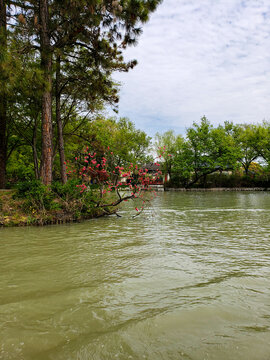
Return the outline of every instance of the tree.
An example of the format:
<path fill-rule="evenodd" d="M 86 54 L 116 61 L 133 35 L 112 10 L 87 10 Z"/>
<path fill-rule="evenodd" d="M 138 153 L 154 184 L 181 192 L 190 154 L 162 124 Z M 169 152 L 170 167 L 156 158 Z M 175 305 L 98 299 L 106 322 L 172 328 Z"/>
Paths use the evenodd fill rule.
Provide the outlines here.
<path fill-rule="evenodd" d="M 174 131 L 170 130 L 162 134 L 157 133 L 155 137 L 155 142 L 154 147 L 156 152 L 158 156 L 162 162 L 162 169 L 164 173 L 165 174 L 169 174 L 170 179 L 172 176 L 172 169 L 174 161 L 174 158 L 178 153 L 182 147 L 184 141 L 181 135 L 175 135 Z"/>
<path fill-rule="evenodd" d="M 147 202 L 151 200 L 153 196 L 147 197 L 148 193 L 156 195 L 155 191 L 149 186 L 150 179 L 147 175 L 147 171 L 132 163 L 126 163 L 126 167 L 120 166 L 116 166 L 113 170 L 110 164 L 118 161 L 113 159 L 115 155 L 110 149 L 106 149 L 103 153 L 98 154 L 89 150 L 88 146 L 75 157 L 75 162 L 69 162 L 68 173 L 71 178 L 80 179 L 81 183 L 76 185 L 82 195 L 91 191 L 93 184 L 97 186 L 97 190 L 94 195 L 90 200 L 97 209 L 102 209 L 105 214 L 112 214 L 110 209 L 118 206 L 124 201 L 133 200 L 137 206 L 135 208 L 137 215 L 143 211 Z M 160 171 L 154 175 L 154 179 L 160 175 Z M 124 186 L 124 191 L 121 190 Z"/>
<path fill-rule="evenodd" d="M 250 164 L 257 159 L 260 154 L 258 148 L 258 141 L 256 129 L 255 125 L 242 124 L 244 125 L 235 125 L 233 131 L 233 135 L 235 143 L 239 150 L 239 156 L 238 160 L 242 165 L 244 169 L 246 175 L 248 175 Z"/>
<path fill-rule="evenodd" d="M 7 120 L 7 103 L 6 84 L 7 74 L 5 68 L 6 57 L 7 49 L 7 32 L 6 9 L 6 0 L 0 0 L 0 188 L 4 188 L 5 184 L 7 153 L 7 140 L 6 136 Z"/>
<path fill-rule="evenodd" d="M 8 1 L 0 1 L 0 8 L 1 19 L 0 24 L 0 85 L 0 188 L 5 187 L 5 182 L 6 166 L 11 154 L 15 147 L 21 143 L 24 132 L 19 135 L 19 130 L 25 119 L 33 109 L 39 102 L 38 98 L 40 95 L 38 82 L 42 79 L 38 76 L 38 72 L 35 67 L 36 63 L 32 52 L 27 51 L 21 45 L 20 37 L 13 25 L 9 25 L 14 21 L 10 12 L 12 2 Z M 10 143 L 10 139 L 14 140 L 17 135 L 19 136 L 17 140 Z M 29 113 L 26 116 L 22 114 Z"/>
<path fill-rule="evenodd" d="M 119 99 L 117 93 L 118 87 L 111 78 L 112 71 L 127 71 L 135 65 L 135 61 L 124 64 L 122 58 L 109 59 L 105 54 L 99 54 L 100 59 L 98 62 L 95 53 L 90 54 L 90 50 L 79 49 L 69 54 L 57 55 L 56 64 L 55 94 L 56 114 L 56 120 L 58 131 L 58 135 L 57 139 L 59 148 L 61 174 L 62 182 L 66 183 L 66 176 L 63 131 L 65 126 L 69 120 L 69 117 L 66 117 L 64 125 L 62 120 L 61 111 L 66 107 L 72 109 L 76 108 L 85 113 L 93 112 L 96 109 L 100 109 L 106 104 L 113 106 L 117 103 Z M 72 56 L 72 62 L 70 59 Z"/>
<path fill-rule="evenodd" d="M 270 123 L 265 121 L 261 124 L 259 124 L 254 127 L 253 144 L 254 148 L 257 150 L 258 156 L 262 158 L 267 164 L 268 168 L 270 167 Z"/>
<path fill-rule="evenodd" d="M 124 61 L 121 57 L 121 51 L 128 45 L 135 44 L 141 31 L 139 25 L 147 21 L 150 13 L 155 10 L 161 0 L 137 0 L 123 1 L 111 0 L 105 1 L 93 0 L 89 3 L 81 0 L 69 1 L 57 1 L 39 0 L 38 4 L 34 1 L 24 2 L 19 0 L 12 2 L 23 10 L 21 25 L 27 33 L 27 39 L 32 47 L 39 49 L 44 83 L 44 90 L 42 96 L 42 150 L 41 173 L 42 181 L 46 184 L 50 184 L 52 177 L 52 108 L 52 78 L 54 55 L 60 51 L 68 51 L 68 54 L 79 52 L 83 49 L 90 52 L 90 56 L 96 55 L 95 60 L 104 59 L 104 48 L 106 58 L 121 60 L 124 66 Z"/>
<path fill-rule="evenodd" d="M 228 133 L 224 127 L 220 126 L 218 128 L 214 128 L 204 115 L 199 124 L 194 123 L 193 126 L 187 129 L 187 135 L 186 140 L 183 144 L 181 150 L 176 155 L 173 160 L 174 168 L 178 172 L 180 177 L 186 186 L 190 186 L 196 183 L 201 179 L 205 180 L 207 175 L 211 174 L 217 171 L 230 170 L 236 168 L 237 164 L 238 151 L 235 146 L 232 136 Z"/>
<path fill-rule="evenodd" d="M 89 150 L 101 157 L 106 152 L 114 155 L 108 157 L 108 161 L 107 165 L 112 173 L 116 167 L 125 167 L 129 164 L 137 164 L 141 165 L 147 162 L 147 152 L 150 142 L 150 138 L 143 131 L 136 129 L 133 123 L 126 118 L 120 118 L 117 122 L 116 118 L 111 118 L 107 119 L 100 117 L 90 122 L 88 121 L 82 126 L 74 132 L 72 128 L 66 129 L 68 136 L 72 136 L 73 145 L 78 138 L 79 142 L 77 148 L 73 147 L 72 153 L 80 154 L 81 150 L 81 144 L 82 140 L 87 145 Z M 118 177 L 115 175 L 115 181 L 118 181 Z"/>

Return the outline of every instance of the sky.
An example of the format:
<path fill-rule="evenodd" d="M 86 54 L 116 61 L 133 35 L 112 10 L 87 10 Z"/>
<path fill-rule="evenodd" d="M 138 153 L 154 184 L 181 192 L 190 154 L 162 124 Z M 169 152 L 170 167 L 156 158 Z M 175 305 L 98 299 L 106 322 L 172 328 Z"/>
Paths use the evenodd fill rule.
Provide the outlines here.
<path fill-rule="evenodd" d="M 138 128 L 145 131 L 152 136 L 157 132 L 161 133 L 171 129 L 180 134 L 184 134 L 186 129 L 205 115 L 213 125 L 223 124 L 225 120 L 237 123 L 257 123 L 270 118 L 270 0 L 163 0 L 163 2 L 152 15 L 148 23 L 143 25 L 143 32 L 136 47 L 128 48 L 125 52 L 125 60 L 138 59 L 138 65 L 128 73 L 116 73 L 113 78 L 121 83 L 119 115 L 130 118 Z"/>

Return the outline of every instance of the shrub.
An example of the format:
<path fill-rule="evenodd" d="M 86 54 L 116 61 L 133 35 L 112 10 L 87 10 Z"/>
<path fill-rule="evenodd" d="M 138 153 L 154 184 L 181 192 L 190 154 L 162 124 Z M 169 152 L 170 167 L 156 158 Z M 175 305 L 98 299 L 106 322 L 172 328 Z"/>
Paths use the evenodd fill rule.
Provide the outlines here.
<path fill-rule="evenodd" d="M 24 207 L 27 209 L 44 210 L 50 210 L 52 206 L 53 198 L 54 197 L 52 191 L 48 187 L 44 185 L 38 180 L 34 180 L 32 181 L 27 181 L 19 183 L 16 185 L 17 191 L 14 197 L 21 199 L 25 199 Z"/>
<path fill-rule="evenodd" d="M 66 201 L 73 200 L 71 199 L 76 199 L 80 197 L 79 191 L 76 191 L 76 185 L 80 184 L 80 181 L 77 179 L 71 179 L 65 184 L 60 183 L 62 182 L 54 182 L 51 187 L 52 191 L 62 199 Z"/>

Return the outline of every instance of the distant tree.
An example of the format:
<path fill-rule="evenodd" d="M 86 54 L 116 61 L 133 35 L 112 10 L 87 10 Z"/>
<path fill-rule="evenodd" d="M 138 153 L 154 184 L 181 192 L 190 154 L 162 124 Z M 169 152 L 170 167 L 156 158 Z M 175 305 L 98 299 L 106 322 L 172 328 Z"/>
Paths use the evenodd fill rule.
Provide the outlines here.
<path fill-rule="evenodd" d="M 263 159 L 266 163 L 268 168 L 270 169 L 270 123 L 265 121 L 261 124 L 259 124 L 254 127 L 254 139 L 253 143 L 255 148 L 257 151 L 259 157 L 263 158 Z"/>
<path fill-rule="evenodd" d="M 233 136 L 235 143 L 238 148 L 239 152 L 239 161 L 243 167 L 246 175 L 248 175 L 250 165 L 254 161 L 259 157 L 260 153 L 258 145 L 258 133 L 255 125 L 244 124 L 242 125 L 235 125 L 233 131 Z"/>
<path fill-rule="evenodd" d="M 168 173 L 171 179 L 173 169 L 174 159 L 177 154 L 181 151 L 184 141 L 182 135 L 176 135 L 173 130 L 169 130 L 162 134 L 157 133 L 155 137 L 155 144 L 154 142 L 155 151 L 162 162 L 162 169 L 164 174 Z"/>
<path fill-rule="evenodd" d="M 235 147 L 234 140 L 222 126 L 215 128 L 210 124 L 206 117 L 202 117 L 200 124 L 193 123 L 193 126 L 187 129 L 187 136 L 185 141 L 182 146 L 181 151 L 174 157 L 174 167 L 177 172 L 186 186 L 190 186 L 196 183 L 201 179 L 206 179 L 206 176 L 216 171 L 220 171 L 237 168 L 237 163 L 238 151 Z"/>

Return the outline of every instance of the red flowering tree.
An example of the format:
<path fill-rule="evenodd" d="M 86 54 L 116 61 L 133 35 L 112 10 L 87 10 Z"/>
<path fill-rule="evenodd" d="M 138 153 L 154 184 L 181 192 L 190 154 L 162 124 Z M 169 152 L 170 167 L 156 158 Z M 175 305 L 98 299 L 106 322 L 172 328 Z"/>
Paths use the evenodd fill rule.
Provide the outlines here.
<path fill-rule="evenodd" d="M 74 162 L 67 162 L 67 175 L 71 178 L 75 178 L 80 180 L 80 184 L 76 185 L 78 191 L 82 194 L 89 192 L 95 193 L 91 200 L 96 208 L 102 209 L 105 214 L 116 214 L 117 208 L 121 203 L 130 200 L 135 201 L 136 216 L 140 214 L 148 203 L 153 199 L 156 194 L 151 185 L 161 174 L 160 169 L 153 174 L 149 175 L 147 169 L 139 167 L 137 164 L 129 163 L 126 167 L 120 166 L 115 166 L 114 153 L 108 148 L 105 153 L 98 153 L 90 151 L 87 146 L 79 155 L 75 157 Z"/>

